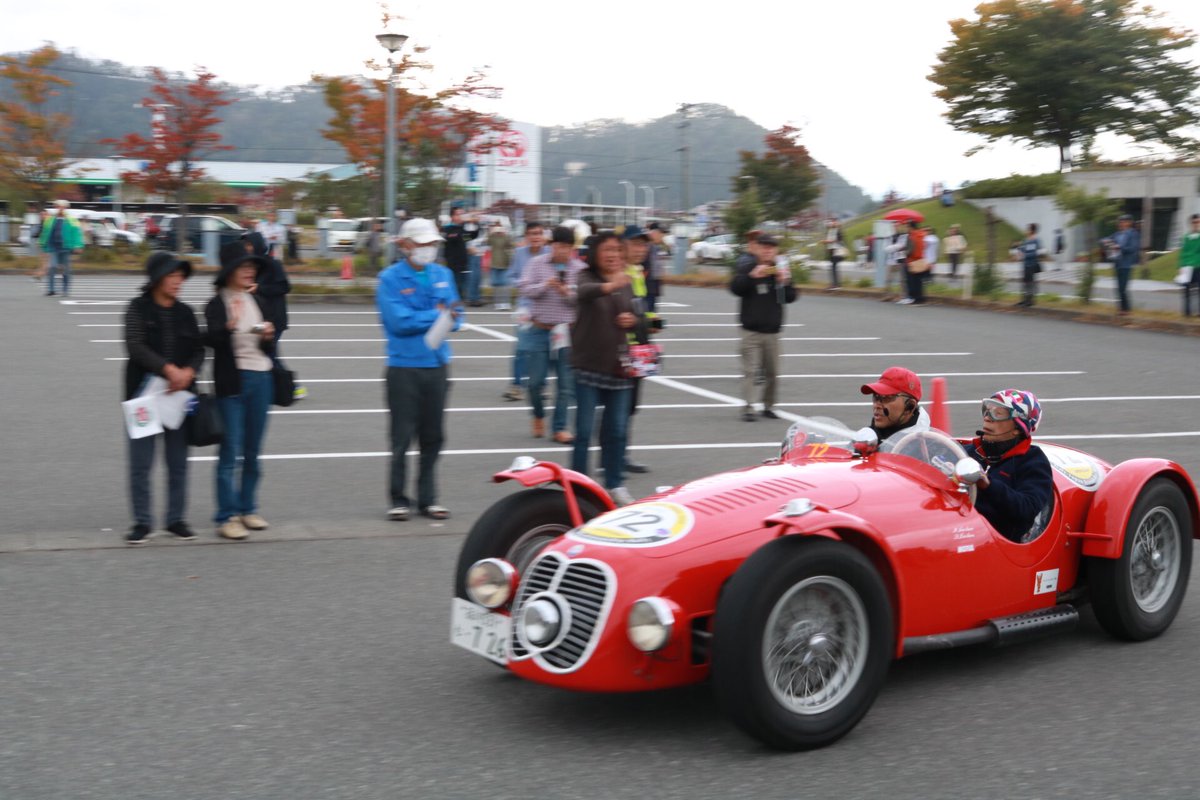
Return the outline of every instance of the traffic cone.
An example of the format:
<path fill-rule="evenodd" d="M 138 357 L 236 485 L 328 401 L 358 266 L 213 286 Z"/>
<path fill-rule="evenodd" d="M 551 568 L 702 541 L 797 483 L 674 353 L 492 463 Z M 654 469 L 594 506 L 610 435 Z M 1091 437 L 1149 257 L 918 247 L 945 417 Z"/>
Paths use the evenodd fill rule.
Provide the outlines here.
<path fill-rule="evenodd" d="M 946 378 L 942 377 L 935 377 L 932 381 L 932 401 L 930 411 L 931 426 L 944 432 L 952 435 L 950 416 L 947 400 Z"/>
<path fill-rule="evenodd" d="M 341 272 L 341 280 L 353 280 L 354 276 L 352 257 L 347 253 L 343 258 Z"/>

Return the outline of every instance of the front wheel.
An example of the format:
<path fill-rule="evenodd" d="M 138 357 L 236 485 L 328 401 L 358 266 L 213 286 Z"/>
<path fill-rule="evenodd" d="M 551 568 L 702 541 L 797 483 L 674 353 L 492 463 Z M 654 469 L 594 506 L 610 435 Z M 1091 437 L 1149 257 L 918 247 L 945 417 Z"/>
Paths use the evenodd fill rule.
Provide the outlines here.
<path fill-rule="evenodd" d="M 740 728 L 772 747 L 787 750 L 812 749 L 830 744 L 849 732 L 868 711 L 885 679 L 893 648 L 893 621 L 887 590 L 873 565 L 862 553 L 838 541 L 785 538 L 769 543 L 746 560 L 727 585 L 718 604 L 714 627 L 712 677 L 717 700 Z"/>
<path fill-rule="evenodd" d="M 1189 580 L 1193 534 L 1190 510 L 1181 489 L 1169 479 L 1158 478 L 1143 486 L 1126 527 L 1122 554 L 1116 559 L 1092 558 L 1088 565 L 1094 611 L 1101 626 L 1113 636 L 1133 641 L 1145 640 L 1159 635 L 1169 627 L 1181 606 Z"/>
<path fill-rule="evenodd" d="M 512 494 L 497 502 L 481 515 L 468 534 L 459 555 L 455 576 L 455 595 L 466 600 L 465 582 L 466 572 L 476 561 L 486 558 L 501 558 L 512 564 L 520 575 L 546 545 L 573 528 L 564 491 L 544 488 L 535 488 Z M 576 498 L 584 520 L 594 517 L 601 511 L 590 497 L 576 491 Z"/>

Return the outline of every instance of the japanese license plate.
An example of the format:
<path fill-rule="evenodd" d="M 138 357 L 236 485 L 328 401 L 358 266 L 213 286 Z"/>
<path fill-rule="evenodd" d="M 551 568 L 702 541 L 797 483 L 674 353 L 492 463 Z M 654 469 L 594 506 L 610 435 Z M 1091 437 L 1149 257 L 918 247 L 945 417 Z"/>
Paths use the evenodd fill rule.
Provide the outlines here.
<path fill-rule="evenodd" d="M 509 616 L 497 613 L 460 598 L 454 598 L 452 602 L 452 614 L 450 630 L 452 643 L 502 665 L 507 664 L 508 643 L 511 627 L 511 620 Z"/>

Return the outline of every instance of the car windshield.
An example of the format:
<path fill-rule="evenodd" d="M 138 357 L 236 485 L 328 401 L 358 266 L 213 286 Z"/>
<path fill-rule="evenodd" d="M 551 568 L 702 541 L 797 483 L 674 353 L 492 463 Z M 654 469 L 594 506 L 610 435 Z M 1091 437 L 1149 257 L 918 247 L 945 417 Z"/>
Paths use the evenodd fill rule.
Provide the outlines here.
<path fill-rule="evenodd" d="M 939 431 L 931 430 L 923 430 L 906 433 L 896 433 L 880 444 L 880 452 L 909 457 L 934 467 L 948 477 L 953 476 L 955 464 L 961 459 L 967 457 L 965 449 L 955 440 Z"/>
<path fill-rule="evenodd" d="M 836 454 L 844 457 L 849 455 L 854 432 L 838 420 L 826 417 L 802 417 L 790 426 L 781 446 L 780 459 L 786 459 L 790 454 L 808 457 L 818 457 L 831 454 L 830 450 L 838 450 Z"/>
<path fill-rule="evenodd" d="M 328 224 L 330 231 L 356 231 L 359 223 L 355 220 L 335 219 L 337 220 L 330 220 Z"/>

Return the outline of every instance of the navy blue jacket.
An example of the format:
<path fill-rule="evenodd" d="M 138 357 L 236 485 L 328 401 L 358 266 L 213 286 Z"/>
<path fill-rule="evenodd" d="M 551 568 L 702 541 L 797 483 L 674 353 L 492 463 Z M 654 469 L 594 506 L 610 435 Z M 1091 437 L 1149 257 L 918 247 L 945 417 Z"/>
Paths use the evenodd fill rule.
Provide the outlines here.
<path fill-rule="evenodd" d="M 1053 495 L 1053 476 L 1049 460 L 1041 449 L 1025 440 L 1014 447 L 997 463 L 988 470 L 989 486 L 979 489 L 975 506 L 1000 534 L 1013 541 L 1020 542 L 1025 533 L 1030 530 L 1038 513 L 1051 502 Z M 975 439 L 971 456 L 987 467 L 988 462 L 982 451 L 979 439 Z"/>

